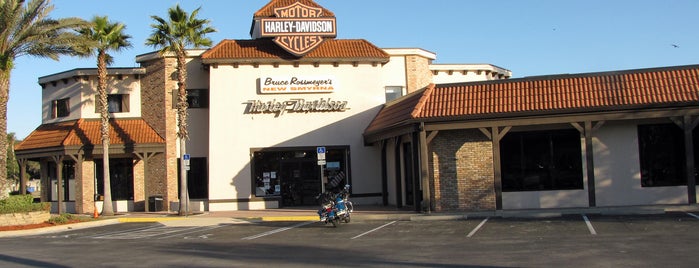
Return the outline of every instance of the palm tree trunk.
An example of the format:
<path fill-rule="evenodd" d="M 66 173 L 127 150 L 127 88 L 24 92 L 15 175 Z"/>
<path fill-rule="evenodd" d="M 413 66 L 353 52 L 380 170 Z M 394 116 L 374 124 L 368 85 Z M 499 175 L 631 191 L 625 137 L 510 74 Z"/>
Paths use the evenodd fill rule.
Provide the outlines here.
<path fill-rule="evenodd" d="M 189 211 L 189 199 L 187 183 L 187 172 L 184 159 L 184 155 L 186 154 L 186 140 L 188 139 L 187 120 L 187 105 L 188 107 L 186 88 L 186 51 L 181 50 L 177 52 L 177 61 L 178 95 L 177 106 L 178 124 L 178 136 L 180 143 L 180 190 L 179 197 L 180 201 L 179 212 L 179 216 L 186 216 Z"/>
<path fill-rule="evenodd" d="M 8 196 L 9 182 L 7 175 L 7 105 L 9 100 L 10 78 L 11 69 L 6 70 L 2 69 L 0 71 L 0 199 L 4 199 Z"/>
<path fill-rule="evenodd" d="M 105 51 L 100 51 L 98 55 L 98 75 L 99 79 L 98 84 L 98 94 L 100 109 L 100 118 L 101 128 L 100 126 L 103 152 L 103 171 L 104 195 L 102 215 L 109 216 L 115 215 L 112 202 L 111 189 L 110 169 L 109 152 L 110 141 L 109 136 L 110 129 L 109 122 L 109 117 L 107 97 L 106 87 L 107 73 L 105 57 Z"/>

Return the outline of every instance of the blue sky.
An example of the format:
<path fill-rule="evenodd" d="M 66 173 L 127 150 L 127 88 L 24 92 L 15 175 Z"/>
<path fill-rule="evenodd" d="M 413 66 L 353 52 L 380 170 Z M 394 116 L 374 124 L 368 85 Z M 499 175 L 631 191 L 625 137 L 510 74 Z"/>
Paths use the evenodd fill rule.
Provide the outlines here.
<path fill-rule="evenodd" d="M 435 63 L 487 63 L 511 70 L 514 78 L 550 74 L 595 72 L 693 64 L 699 64 L 699 1 L 693 0 L 650 1 L 646 0 L 541 0 L 537 1 L 513 0 L 488 1 L 454 0 L 318 0 L 315 1 L 336 14 L 339 39 L 365 39 L 382 48 L 422 48 L 438 54 Z M 166 16 L 167 9 L 178 3 L 189 12 L 201 6 L 199 17 L 210 19 L 212 26 L 219 31 L 209 36 L 216 43 L 224 39 L 249 39 L 252 14 L 266 4 L 269 0 L 210 0 L 206 1 L 124 0 L 53 0 L 54 10 L 50 17 L 79 17 L 90 20 L 94 15 L 107 16 L 112 20 L 127 24 L 126 33 L 132 36 L 133 48 L 114 54 L 115 61 L 112 67 L 137 67 L 134 56 L 155 50 L 142 44 L 150 33 L 151 15 Z M 15 132 L 18 138 L 23 139 L 41 123 L 41 89 L 37 82 L 39 77 L 77 68 L 92 68 L 96 66 L 95 58 L 81 59 L 63 57 L 58 61 L 24 56 L 17 59 L 12 75 L 8 113 L 8 132 Z"/>

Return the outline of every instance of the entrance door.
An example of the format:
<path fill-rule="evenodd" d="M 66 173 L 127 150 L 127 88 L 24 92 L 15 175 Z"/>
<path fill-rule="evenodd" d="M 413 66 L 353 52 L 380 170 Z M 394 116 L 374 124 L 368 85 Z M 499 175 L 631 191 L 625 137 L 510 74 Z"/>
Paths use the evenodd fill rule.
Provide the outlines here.
<path fill-rule="evenodd" d="M 280 206 L 313 206 L 318 205 L 316 198 L 321 192 L 321 168 L 318 163 L 316 147 L 296 147 L 279 149 L 273 148 L 267 148 L 253 152 L 252 164 L 253 168 L 252 180 L 253 186 L 252 190 L 256 198 L 262 198 L 280 200 Z M 347 184 L 351 184 L 351 175 L 349 171 L 349 146 L 333 146 L 326 149 L 326 165 L 323 167 L 325 182 L 331 181 L 341 187 Z"/>
<path fill-rule="evenodd" d="M 282 192 L 284 196 L 282 203 L 283 206 L 308 206 L 317 204 L 315 198 L 321 191 L 320 171 L 317 164 L 316 160 L 310 159 L 283 159 L 280 164 L 280 176 L 282 184 L 284 188 Z"/>

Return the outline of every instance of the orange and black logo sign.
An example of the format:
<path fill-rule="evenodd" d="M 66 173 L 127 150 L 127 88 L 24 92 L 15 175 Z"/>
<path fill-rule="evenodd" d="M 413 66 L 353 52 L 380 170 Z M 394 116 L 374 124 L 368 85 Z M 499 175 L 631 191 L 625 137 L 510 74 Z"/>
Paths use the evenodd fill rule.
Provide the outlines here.
<path fill-rule="evenodd" d="M 289 52 L 297 56 L 302 56 L 309 52 L 321 44 L 324 37 L 336 37 L 336 19 L 333 17 L 322 17 L 323 12 L 322 8 L 314 8 L 297 2 L 289 6 L 275 9 L 276 18 L 264 18 L 260 19 L 260 37 L 275 37 L 274 42 Z"/>

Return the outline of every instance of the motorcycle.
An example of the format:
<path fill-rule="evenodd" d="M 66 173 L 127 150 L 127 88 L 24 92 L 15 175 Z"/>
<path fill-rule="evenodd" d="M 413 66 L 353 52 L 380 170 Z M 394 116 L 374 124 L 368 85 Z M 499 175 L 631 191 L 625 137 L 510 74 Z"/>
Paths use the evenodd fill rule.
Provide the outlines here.
<path fill-rule="evenodd" d="M 350 185 L 346 185 L 339 193 L 326 192 L 321 194 L 317 197 L 320 201 L 321 205 L 321 209 L 318 210 L 319 220 L 320 222 L 324 222 L 325 224 L 330 223 L 335 227 L 341 222 L 349 223 L 351 220 L 351 214 L 353 211 L 353 205 L 351 201 L 349 201 L 349 191 Z"/>

